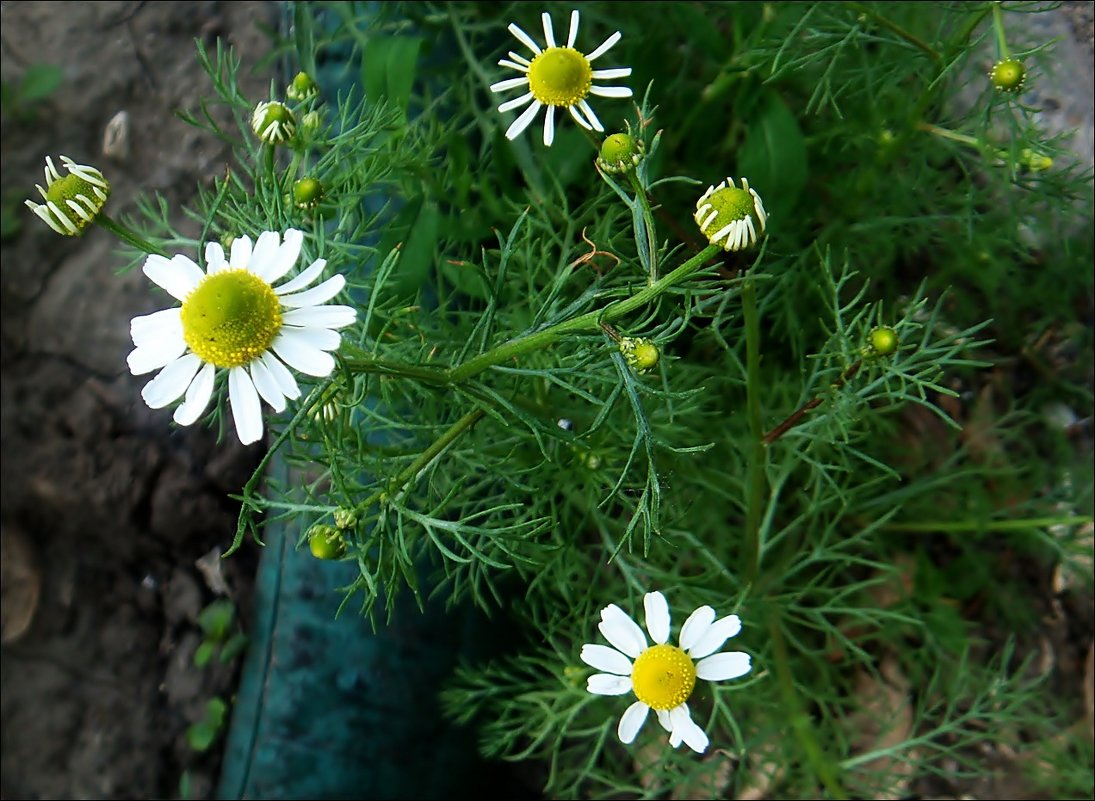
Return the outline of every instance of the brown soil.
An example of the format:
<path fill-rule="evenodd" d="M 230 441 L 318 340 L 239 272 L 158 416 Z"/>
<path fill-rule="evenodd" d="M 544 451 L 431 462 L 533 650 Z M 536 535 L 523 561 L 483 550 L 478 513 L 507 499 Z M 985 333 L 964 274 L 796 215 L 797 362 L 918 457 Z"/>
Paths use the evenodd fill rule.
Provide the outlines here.
<path fill-rule="evenodd" d="M 23 225 L 3 241 L 0 289 L 0 412 L 3 579 L 2 734 L 0 793 L 4 798 L 124 798 L 177 796 L 183 771 L 190 777 L 192 798 L 210 795 L 219 771 L 218 747 L 200 755 L 188 746 L 184 732 L 214 695 L 231 697 L 238 663 L 196 669 L 191 658 L 200 638 L 196 615 L 222 590 L 194 562 L 211 552 L 214 567 L 234 528 L 236 511 L 228 495 L 241 487 L 261 453 L 200 428 L 177 429 L 166 412 L 146 409 L 138 392 L 148 377 L 132 377 L 126 369 L 130 319 L 163 305 L 140 270 L 118 275 L 125 260 L 111 235 L 95 228 L 79 239 L 57 236 L 20 204 L 43 179 L 44 156 L 63 154 L 103 170 L 113 187 L 107 211 L 116 218 L 134 210 L 133 197 L 158 191 L 169 201 L 175 223 L 188 235 L 196 233 L 180 212 L 200 182 L 225 171 L 226 149 L 173 116 L 178 109 L 194 109 L 211 88 L 194 55 L 196 37 L 212 46 L 218 36 L 238 49 L 249 94 L 264 92 L 268 71 L 249 72 L 270 45 L 259 25 L 274 23 L 274 4 L 261 2 L 111 2 L 95 3 L 7 2 L 0 4 L 3 82 L 10 87 L 34 64 L 63 67 L 63 83 L 45 101 L 25 109 L 5 104 L 2 123 L 2 199 Z M 229 594 L 247 617 L 254 552 L 221 563 Z M 129 113 L 129 153 L 107 158 L 102 149 L 106 124 L 122 109 Z"/>

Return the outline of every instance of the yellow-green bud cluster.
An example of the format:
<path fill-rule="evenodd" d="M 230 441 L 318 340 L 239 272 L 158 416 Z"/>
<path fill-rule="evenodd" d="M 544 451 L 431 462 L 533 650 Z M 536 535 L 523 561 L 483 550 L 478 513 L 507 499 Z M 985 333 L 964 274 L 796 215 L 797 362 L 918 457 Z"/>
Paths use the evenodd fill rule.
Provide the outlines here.
<path fill-rule="evenodd" d="M 989 74 L 993 86 L 999 91 L 1017 94 L 1023 90 L 1026 78 L 1026 71 L 1022 61 L 1012 58 L 998 62 L 993 68 Z"/>
<path fill-rule="evenodd" d="M 302 71 L 295 76 L 290 84 L 286 88 L 286 96 L 291 100 L 297 102 L 301 102 L 309 100 L 318 96 L 319 89 L 316 83 L 310 75 Z"/>
<path fill-rule="evenodd" d="M 615 174 L 622 173 L 637 167 L 645 156 L 645 146 L 642 140 L 631 135 L 630 131 L 626 133 L 615 133 L 607 137 L 602 144 L 596 163 L 604 172 Z"/>
<path fill-rule="evenodd" d="M 295 136 L 297 129 L 297 122 L 294 114 L 286 105 L 277 101 L 260 102 L 256 107 L 252 116 L 252 129 L 262 142 L 271 145 L 277 145 L 286 143 Z"/>
<path fill-rule="evenodd" d="M 337 560 L 346 554 L 346 542 L 339 529 L 328 524 L 314 524 L 308 531 L 307 536 L 311 553 L 318 559 L 325 560 Z"/>
<path fill-rule="evenodd" d="M 66 236 L 79 236 L 101 211 L 109 197 L 111 189 L 109 183 L 98 169 L 89 166 L 76 164 L 72 159 L 62 155 L 60 159 L 68 174 L 63 177 L 55 166 L 51 157 L 46 157 L 45 177 L 46 187 L 35 185 L 45 202 L 40 204 L 27 199 L 24 204 L 56 232 Z"/>
<path fill-rule="evenodd" d="M 657 345 L 652 340 L 645 338 L 639 338 L 623 337 L 618 344 L 618 348 L 625 361 L 636 373 L 643 374 L 654 368 L 660 360 L 660 351 Z"/>
<path fill-rule="evenodd" d="M 333 514 L 334 524 L 339 530 L 353 529 L 357 526 L 358 520 L 357 512 L 353 508 L 347 507 L 338 507 Z"/>

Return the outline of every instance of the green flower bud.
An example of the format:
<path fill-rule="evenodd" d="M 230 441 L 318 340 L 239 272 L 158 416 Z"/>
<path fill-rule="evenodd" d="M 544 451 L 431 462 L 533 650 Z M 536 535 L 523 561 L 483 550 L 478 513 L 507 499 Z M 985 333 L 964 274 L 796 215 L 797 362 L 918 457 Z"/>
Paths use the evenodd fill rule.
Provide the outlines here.
<path fill-rule="evenodd" d="M 302 116 L 300 125 L 303 132 L 309 136 L 313 135 L 320 129 L 322 122 L 321 114 L 317 111 L 313 110 L 306 113 Z"/>
<path fill-rule="evenodd" d="M 294 114 L 285 104 L 275 101 L 261 102 L 256 108 L 252 116 L 252 129 L 262 142 L 271 145 L 283 144 L 295 136 L 297 128 L 297 122 Z"/>
<path fill-rule="evenodd" d="M 891 327 L 882 326 L 872 329 L 868 335 L 867 343 L 862 349 L 861 355 L 865 358 L 877 358 L 891 355 L 897 351 L 899 343 L 897 332 Z"/>
<path fill-rule="evenodd" d="M 765 231 L 767 216 L 761 199 L 755 190 L 750 187 L 746 179 L 741 178 L 742 188 L 736 187 L 731 177 L 715 186 L 710 186 L 697 202 L 697 209 L 693 217 L 711 244 L 720 244 L 726 251 L 737 251 L 752 246 Z"/>
<path fill-rule="evenodd" d="M 1054 162 L 1049 156 L 1035 151 L 1029 148 L 1024 148 L 1020 153 L 1019 163 L 1023 167 L 1033 172 L 1039 172 L 1052 168 Z"/>
<path fill-rule="evenodd" d="M 340 507 L 334 511 L 333 517 L 335 525 L 338 529 L 352 529 L 356 527 L 358 522 L 358 517 L 356 512 L 353 508 L 347 507 Z"/>
<path fill-rule="evenodd" d="M 315 209 L 324 197 L 325 192 L 322 183 L 313 177 L 305 177 L 296 181 L 293 185 L 293 202 L 300 209 Z"/>
<path fill-rule="evenodd" d="M 618 347 L 619 351 L 631 369 L 640 374 L 646 373 L 657 365 L 660 359 L 660 351 L 658 347 L 652 340 L 645 338 L 636 338 L 624 337 L 619 342 Z"/>
<path fill-rule="evenodd" d="M 35 185 L 45 202 L 40 204 L 27 199 L 24 204 L 56 232 L 66 236 L 77 236 L 83 233 L 88 224 L 92 222 L 105 205 L 111 190 L 109 183 L 100 171 L 92 167 L 78 164 L 62 154 L 60 159 L 68 174 L 62 177 L 49 156 L 47 156 L 45 170 L 46 188 Z"/>
<path fill-rule="evenodd" d="M 319 94 L 319 89 L 316 83 L 311 76 L 301 70 L 293 79 L 286 89 L 286 96 L 291 100 L 298 102 L 309 100 L 315 97 Z"/>
<path fill-rule="evenodd" d="M 309 530 L 307 534 L 310 550 L 315 558 L 323 560 L 338 560 L 346 553 L 346 542 L 340 531 L 333 526 L 325 524 L 315 524 Z"/>
<path fill-rule="evenodd" d="M 1023 89 L 1026 77 L 1026 71 L 1022 62 L 1017 59 L 1010 58 L 997 63 L 989 74 L 990 79 L 997 90 L 1009 93 L 1020 93 Z"/>
<path fill-rule="evenodd" d="M 641 139 L 636 138 L 631 135 L 630 130 L 626 133 L 615 133 L 607 137 L 602 144 L 596 163 L 603 171 L 613 174 L 621 173 L 635 168 L 640 164 L 645 155 L 645 146 Z"/>

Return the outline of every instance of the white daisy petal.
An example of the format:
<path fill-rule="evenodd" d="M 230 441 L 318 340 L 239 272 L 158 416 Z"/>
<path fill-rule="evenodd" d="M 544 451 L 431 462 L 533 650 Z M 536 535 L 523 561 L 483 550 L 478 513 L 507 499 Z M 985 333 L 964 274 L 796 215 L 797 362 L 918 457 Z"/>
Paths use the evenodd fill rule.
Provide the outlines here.
<path fill-rule="evenodd" d="M 549 105 L 546 110 L 543 141 L 545 146 L 549 147 L 552 145 L 554 137 L 554 124 L 555 106 Z"/>
<path fill-rule="evenodd" d="M 618 726 L 618 737 L 622 743 L 627 744 L 633 742 L 645 721 L 650 710 L 649 706 L 641 701 L 637 701 L 628 707 L 621 719 Z"/>
<path fill-rule="evenodd" d="M 665 644 L 668 639 L 671 620 L 667 602 L 663 594 L 657 591 L 645 594 L 644 603 L 647 629 L 653 641 L 658 644 Z"/>
<path fill-rule="evenodd" d="M 724 644 L 726 640 L 737 635 L 741 629 L 741 621 L 737 615 L 730 615 L 720 619 L 711 625 L 687 652 L 694 660 L 701 659 L 717 651 Z"/>
<path fill-rule="evenodd" d="M 678 738 L 698 753 L 704 753 L 709 743 L 708 737 L 700 727 L 691 719 L 687 705 L 683 704 L 669 711 L 673 730 L 672 737 Z"/>
<path fill-rule="evenodd" d="M 253 383 L 260 396 L 278 413 L 282 412 L 286 407 L 285 396 L 281 391 L 277 380 L 271 373 L 263 359 L 259 358 L 250 363 L 250 372 Z"/>
<path fill-rule="evenodd" d="M 527 68 L 531 65 L 531 61 L 525 57 L 513 51 L 509 51 L 507 54 L 513 61 Z"/>
<path fill-rule="evenodd" d="M 530 83 L 527 75 L 522 77 L 510 78 L 493 84 L 489 87 L 491 92 L 496 93 L 522 86 L 526 86 Z"/>
<path fill-rule="evenodd" d="M 593 70 L 590 76 L 595 80 L 607 80 L 625 77 L 629 77 L 632 73 L 632 70 L 629 66 L 624 68 L 614 68 L 599 70 Z"/>
<path fill-rule="evenodd" d="M 599 46 L 591 53 L 586 56 L 587 61 L 591 62 L 608 52 L 623 36 L 618 30 L 611 35 Z"/>
<path fill-rule="evenodd" d="M 136 317 L 131 320 L 130 332 L 134 345 L 139 348 L 167 341 L 173 341 L 177 338 L 182 338 L 182 326 L 179 306 Z"/>
<path fill-rule="evenodd" d="M 712 607 L 704 605 L 698 608 L 691 614 L 682 627 L 679 640 L 681 649 L 687 652 L 704 636 L 715 619 L 716 612 Z"/>
<path fill-rule="evenodd" d="M 546 44 L 550 48 L 554 48 L 557 46 L 554 38 L 552 22 L 550 16 L 547 12 L 542 12 L 542 21 Z"/>
<path fill-rule="evenodd" d="M 179 358 L 186 352 L 187 345 L 180 335 L 177 340 L 166 342 L 158 342 L 153 345 L 138 347 L 127 356 L 127 362 L 132 375 L 143 375 L 165 366 Z"/>
<path fill-rule="evenodd" d="M 197 374 L 187 390 L 184 402 L 177 407 L 174 413 L 173 418 L 178 425 L 185 426 L 193 424 L 202 414 L 208 405 L 212 395 L 216 370 L 213 364 L 206 363 Z"/>
<path fill-rule="evenodd" d="M 613 648 L 597 644 L 584 644 L 580 653 L 581 660 L 595 669 L 611 674 L 624 675 L 630 675 L 632 671 L 632 663 L 625 655 Z"/>
<path fill-rule="evenodd" d="M 508 29 L 515 37 L 536 54 L 538 55 L 542 52 L 540 48 L 532 38 L 514 23 L 510 23 Z"/>
<path fill-rule="evenodd" d="M 272 348 L 276 355 L 291 367 L 299 372 L 316 377 L 325 377 L 333 371 L 335 366 L 335 360 L 330 354 L 309 345 L 299 338 L 288 335 L 283 330 L 273 341 Z"/>
<path fill-rule="evenodd" d="M 242 444 L 247 445 L 258 441 L 262 437 L 263 427 L 261 408 L 256 388 L 244 367 L 235 367 L 230 369 L 228 378 L 230 403 L 238 437 Z"/>
<path fill-rule="evenodd" d="M 269 278 L 267 274 L 272 271 L 280 246 L 281 237 L 279 233 L 271 231 L 265 231 L 260 234 L 255 243 L 251 258 L 250 270 L 254 273 L 268 282 L 272 282 L 273 278 Z"/>
<path fill-rule="evenodd" d="M 506 59 L 502 59 L 497 62 L 499 66 L 503 66 L 524 73 L 528 71 L 528 67 L 517 62 Z"/>
<path fill-rule="evenodd" d="M 275 254 L 267 265 L 263 267 L 261 276 L 269 283 L 274 283 L 288 273 L 296 264 L 300 254 L 304 237 L 303 232 L 297 229 L 288 229 L 284 234 L 282 242 Z"/>
<path fill-rule="evenodd" d="M 252 244 L 249 236 L 238 236 L 233 241 L 231 247 L 230 267 L 233 269 L 240 269 L 244 270 L 249 269 L 251 260 L 252 250 Z"/>
<path fill-rule="evenodd" d="M 142 396 L 149 407 L 155 409 L 162 408 L 183 395 L 186 391 L 202 363 L 200 358 L 194 354 L 187 354 L 166 365 L 142 390 Z"/>
<path fill-rule="evenodd" d="M 515 138 L 523 132 L 533 120 L 543 104 L 539 100 L 534 100 L 529 106 L 510 126 L 506 132 L 506 138 L 511 140 Z"/>
<path fill-rule="evenodd" d="M 646 638 L 641 628 L 618 605 L 610 604 L 601 611 L 601 621 L 598 627 L 602 634 L 615 648 L 631 658 L 637 658 L 647 647 Z"/>
<path fill-rule="evenodd" d="M 333 306 L 325 306 L 298 308 L 284 313 L 282 319 L 284 324 L 303 327 L 319 327 L 335 329 L 344 327 L 353 323 L 356 318 L 356 311 L 351 307 L 337 305 Z"/>
<path fill-rule="evenodd" d="M 721 681 L 738 678 L 750 672 L 751 668 L 751 655 L 741 652 L 727 652 L 712 655 L 698 661 L 696 665 L 696 674 L 698 678 L 710 681 Z"/>
<path fill-rule="evenodd" d="M 287 282 L 275 288 L 275 293 L 279 295 L 290 293 L 300 290 L 308 286 L 315 281 L 323 271 L 327 263 L 325 259 L 318 259 L 298 275 Z"/>
<path fill-rule="evenodd" d="M 340 274 L 336 274 L 317 286 L 299 293 L 283 295 L 279 298 L 282 305 L 286 307 L 312 307 L 325 303 L 337 295 L 344 287 L 346 282 L 344 277 Z"/>
<path fill-rule="evenodd" d="M 591 107 L 585 99 L 579 101 L 578 105 L 582 112 L 595 130 L 599 132 L 604 132 L 604 128 Z"/>
<path fill-rule="evenodd" d="M 622 695 L 631 691 L 632 685 L 630 677 L 605 674 L 594 674 L 587 679 L 587 691 L 593 694 L 602 695 Z"/>
<path fill-rule="evenodd" d="M 142 270 L 147 277 L 178 300 L 184 300 L 198 285 L 205 276 L 199 267 L 187 257 L 179 255 L 170 260 L 156 254 L 152 254 L 147 257 Z"/>
<path fill-rule="evenodd" d="M 325 328 L 300 328 L 289 326 L 284 326 L 281 331 L 284 336 L 294 339 L 301 343 L 323 351 L 335 351 L 340 347 L 342 340 L 341 335 L 335 331 Z"/>
<path fill-rule="evenodd" d="M 659 723 L 666 732 L 672 733 L 673 729 L 668 710 L 660 710 L 656 710 L 656 716 Z"/>
<path fill-rule="evenodd" d="M 531 90 L 530 92 L 505 102 L 498 106 L 498 111 L 504 113 L 512 110 L 524 105 L 532 100 L 533 96 Z"/>
<path fill-rule="evenodd" d="M 206 244 L 205 252 L 206 274 L 212 274 L 228 267 L 223 248 L 218 242 L 210 242 Z"/>
<path fill-rule="evenodd" d="M 616 98 L 626 98 L 631 97 L 633 93 L 631 89 L 627 87 L 602 87 L 594 85 L 590 89 L 590 94 L 601 97 Z"/>
<path fill-rule="evenodd" d="M 573 48 L 577 36 L 579 25 L 579 11 L 576 9 L 572 11 L 570 20 L 569 33 L 567 43 L 567 48 Z"/>
<path fill-rule="evenodd" d="M 581 116 L 577 109 L 577 107 L 572 105 L 567 108 L 573 118 L 579 125 L 587 130 L 592 131 L 593 127 Z"/>
<path fill-rule="evenodd" d="M 293 375 L 277 357 L 270 351 L 266 351 L 260 358 L 277 384 L 279 390 L 288 400 L 294 400 L 300 397 L 301 391 Z"/>

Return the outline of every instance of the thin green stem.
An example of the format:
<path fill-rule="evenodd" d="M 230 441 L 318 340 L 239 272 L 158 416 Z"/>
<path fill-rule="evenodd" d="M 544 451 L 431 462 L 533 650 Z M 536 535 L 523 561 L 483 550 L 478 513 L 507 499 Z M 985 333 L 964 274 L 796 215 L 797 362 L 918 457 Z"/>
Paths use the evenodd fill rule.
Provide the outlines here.
<path fill-rule="evenodd" d="M 849 1 L 842 3 L 847 7 L 867 16 L 877 24 L 891 31 L 926 54 L 937 64 L 942 64 L 943 56 L 929 44 L 882 15 L 863 3 Z"/>
<path fill-rule="evenodd" d="M 365 511 L 373 504 L 399 491 L 429 465 L 431 461 L 437 457 L 449 447 L 463 434 L 474 426 L 485 414 L 485 410 L 480 406 L 460 418 L 424 451 L 406 468 L 387 484 L 385 488 L 374 493 L 356 506 L 359 511 Z"/>
<path fill-rule="evenodd" d="M 636 230 L 636 236 L 645 236 L 648 247 L 649 260 L 648 271 L 648 284 L 652 285 L 658 280 L 658 262 L 656 230 L 649 198 L 634 169 L 629 169 L 627 173 L 632 186 L 641 205 L 645 232 Z"/>
<path fill-rule="evenodd" d="M 1000 2 L 993 2 L 992 7 L 993 25 L 1001 61 L 1010 59 L 1010 52 L 1007 45 L 1001 6 Z"/>
<path fill-rule="evenodd" d="M 601 322 L 610 322 L 623 316 L 657 298 L 668 289 L 688 278 L 721 250 L 718 245 L 709 245 L 668 274 L 629 297 L 610 304 L 603 309 L 592 311 L 549 327 L 536 333 L 510 340 L 447 371 L 446 382 L 452 384 L 460 383 L 489 368 L 523 354 L 546 347 L 565 334 L 599 329 Z"/>
<path fill-rule="evenodd" d="M 750 583 L 755 580 L 759 572 L 761 548 L 761 522 L 765 500 L 767 449 L 763 440 L 764 432 L 760 401 L 760 335 L 755 278 L 750 274 L 746 279 L 741 294 L 741 299 L 746 339 L 747 401 L 747 416 L 749 427 L 748 495 L 746 501 L 745 556 L 745 579 Z"/>
<path fill-rule="evenodd" d="M 122 224 L 115 221 L 104 212 L 99 212 L 94 219 L 94 222 L 104 229 L 109 231 L 123 241 L 146 253 L 167 257 L 167 252 L 137 234 Z"/>
<path fill-rule="evenodd" d="M 977 138 L 955 132 L 945 128 L 921 121 L 916 126 L 918 130 L 930 133 L 936 136 L 970 146 L 979 149 L 983 149 L 984 143 Z"/>
<path fill-rule="evenodd" d="M 946 533 L 968 531 L 1004 531 L 1023 530 L 1061 525 L 1077 525 L 1090 524 L 1094 519 L 1090 516 L 1066 516 L 1064 517 L 1045 517 L 1014 520 L 976 521 L 968 520 L 956 521 L 889 522 L 882 525 L 882 529 L 897 531 Z"/>

